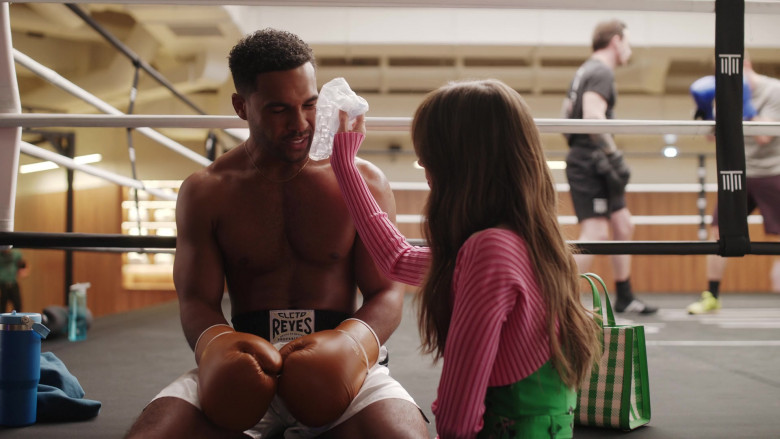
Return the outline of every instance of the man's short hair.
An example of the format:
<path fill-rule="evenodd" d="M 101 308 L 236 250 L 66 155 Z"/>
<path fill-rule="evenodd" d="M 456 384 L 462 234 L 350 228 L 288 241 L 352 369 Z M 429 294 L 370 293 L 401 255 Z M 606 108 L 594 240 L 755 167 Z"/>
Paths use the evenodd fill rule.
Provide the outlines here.
<path fill-rule="evenodd" d="M 608 46 L 611 39 L 616 35 L 617 35 L 623 38 L 623 31 L 627 27 L 625 23 L 616 19 L 601 22 L 595 27 L 592 38 L 592 50 L 595 51 L 602 49 Z"/>
<path fill-rule="evenodd" d="M 236 91 L 242 95 L 249 94 L 255 90 L 257 75 L 268 72 L 294 69 L 308 62 L 314 63 L 314 54 L 310 47 L 298 36 L 289 32 L 270 28 L 266 28 L 255 32 L 243 38 L 231 50 L 229 56 L 229 65 Z"/>

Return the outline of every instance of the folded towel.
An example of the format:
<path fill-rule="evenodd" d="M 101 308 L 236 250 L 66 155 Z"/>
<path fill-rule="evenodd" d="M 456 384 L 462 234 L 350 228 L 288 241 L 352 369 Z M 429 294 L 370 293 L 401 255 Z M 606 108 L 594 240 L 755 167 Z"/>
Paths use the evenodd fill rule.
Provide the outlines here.
<path fill-rule="evenodd" d="M 38 387 L 37 400 L 37 422 L 58 422 L 81 421 L 93 418 L 99 413 L 101 406 L 99 401 L 83 399 L 85 393 L 75 376 L 70 373 L 63 362 L 51 352 L 43 352 L 40 360 L 41 376 Z"/>

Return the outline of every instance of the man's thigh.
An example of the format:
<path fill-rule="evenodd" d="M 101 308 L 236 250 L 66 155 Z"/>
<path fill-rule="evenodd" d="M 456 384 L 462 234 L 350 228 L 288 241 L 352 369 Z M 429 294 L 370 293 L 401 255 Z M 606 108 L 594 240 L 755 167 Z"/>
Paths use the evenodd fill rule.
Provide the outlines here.
<path fill-rule="evenodd" d="M 766 233 L 776 235 L 780 234 L 780 176 L 774 176 L 770 177 L 748 178 L 746 186 L 747 186 L 748 194 L 753 200 L 760 211 L 763 218 L 764 228 Z"/>
<path fill-rule="evenodd" d="M 220 429 L 210 422 L 201 411 L 191 404 L 181 399 L 173 397 L 163 397 L 154 400 L 145 408 L 127 434 L 125 439 L 150 439 L 187 438 L 249 439 L 243 432 L 233 432 Z"/>
<path fill-rule="evenodd" d="M 338 438 L 351 439 L 349 438 L 405 439 L 430 438 L 426 423 L 420 410 L 416 405 L 406 400 L 393 398 L 378 401 L 369 405 L 346 421 L 318 437 L 323 439 Z"/>

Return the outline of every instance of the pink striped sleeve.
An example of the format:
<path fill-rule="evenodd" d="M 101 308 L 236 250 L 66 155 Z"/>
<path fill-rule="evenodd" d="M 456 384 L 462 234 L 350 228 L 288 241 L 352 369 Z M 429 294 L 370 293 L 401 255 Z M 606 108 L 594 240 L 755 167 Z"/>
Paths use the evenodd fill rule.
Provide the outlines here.
<path fill-rule="evenodd" d="M 348 133 L 337 133 L 334 140 L 334 147 L 331 163 L 342 193 L 359 235 L 379 269 L 390 279 L 413 285 L 420 285 L 428 269 L 430 258 L 429 248 L 412 246 L 400 232 L 376 202 L 369 189 L 354 163 L 354 157 L 364 138 L 362 133 L 352 132 Z"/>
<path fill-rule="evenodd" d="M 502 330 L 508 316 L 515 306 L 523 283 L 518 265 L 517 245 L 509 240 L 505 234 L 481 232 L 468 240 L 464 245 L 458 258 L 453 285 L 453 312 L 446 342 L 444 360 L 435 409 L 437 431 L 441 438 L 474 438 L 483 426 L 484 402 L 489 380 L 494 370 Z"/>

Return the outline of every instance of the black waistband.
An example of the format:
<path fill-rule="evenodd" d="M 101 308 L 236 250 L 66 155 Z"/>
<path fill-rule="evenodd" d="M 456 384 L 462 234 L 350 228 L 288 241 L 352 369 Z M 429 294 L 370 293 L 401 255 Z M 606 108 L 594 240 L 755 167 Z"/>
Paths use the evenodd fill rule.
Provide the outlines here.
<path fill-rule="evenodd" d="M 235 330 L 254 334 L 268 340 L 270 339 L 270 323 L 269 310 L 260 310 L 240 314 L 232 317 L 232 322 Z M 346 319 L 351 317 L 351 314 L 339 311 L 325 310 L 314 310 L 315 314 L 315 331 L 319 331 L 329 329 L 333 329 Z"/>

